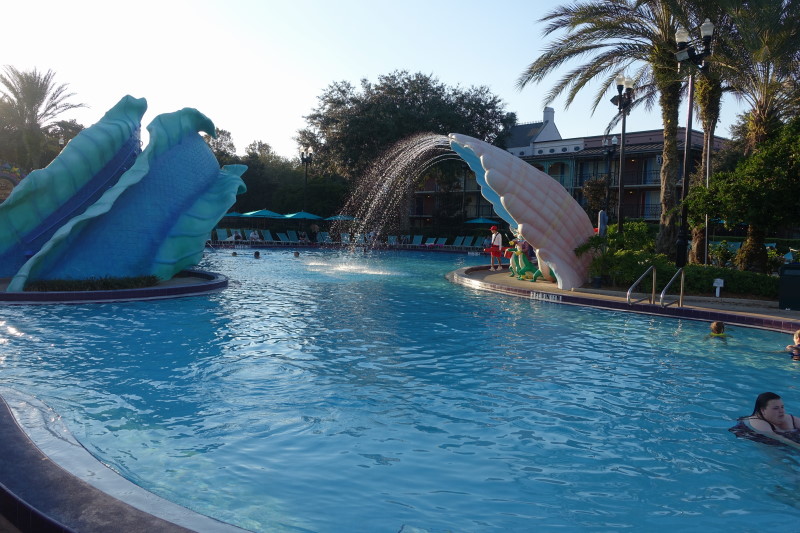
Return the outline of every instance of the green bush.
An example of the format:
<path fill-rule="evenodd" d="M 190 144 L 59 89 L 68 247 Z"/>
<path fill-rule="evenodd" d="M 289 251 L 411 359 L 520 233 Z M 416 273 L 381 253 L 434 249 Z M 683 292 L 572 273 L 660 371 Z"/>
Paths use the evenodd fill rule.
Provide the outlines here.
<path fill-rule="evenodd" d="M 151 287 L 159 284 L 159 279 L 155 276 L 148 276 L 128 277 L 114 278 L 110 277 L 98 278 L 91 278 L 83 280 L 39 280 L 28 283 L 24 289 L 25 291 L 38 292 L 63 292 L 86 291 L 118 290 Z"/>
<path fill-rule="evenodd" d="M 724 285 L 721 291 L 727 295 L 736 295 L 744 297 L 752 296 L 776 299 L 778 295 L 779 278 L 765 274 L 707 265 L 690 264 L 686 266 L 685 292 L 690 294 L 707 295 L 714 295 L 713 281 L 718 278 L 724 280 Z"/>

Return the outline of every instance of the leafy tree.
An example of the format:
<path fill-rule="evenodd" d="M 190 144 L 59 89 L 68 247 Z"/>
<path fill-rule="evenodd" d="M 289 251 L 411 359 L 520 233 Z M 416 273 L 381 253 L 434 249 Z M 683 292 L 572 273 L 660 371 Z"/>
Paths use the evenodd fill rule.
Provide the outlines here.
<path fill-rule="evenodd" d="M 214 135 L 203 134 L 203 138 L 219 161 L 223 165 L 232 163 L 236 158 L 236 149 L 232 139 L 232 134 L 228 131 L 216 127 Z"/>
<path fill-rule="evenodd" d="M 774 139 L 761 144 L 756 152 L 739 162 L 735 170 L 716 173 L 711 178 L 708 189 L 700 187 L 691 190 L 688 197 L 690 215 L 696 219 L 704 214 L 725 220 L 727 225 L 748 224 L 747 237 L 735 261 L 740 269 L 766 272 L 767 254 L 764 244 L 766 234 L 788 224 L 795 224 L 800 214 L 800 203 L 796 202 L 800 194 L 800 119 L 796 119 L 784 127 Z"/>
<path fill-rule="evenodd" d="M 18 163 L 33 169 L 41 166 L 42 155 L 45 150 L 46 141 L 45 130 L 58 116 L 67 111 L 86 106 L 69 102 L 75 93 L 69 93 L 67 84 L 56 84 L 54 71 L 49 70 L 43 74 L 35 69 L 31 71 L 21 71 L 11 66 L 6 66 L 0 77 L 0 140 L 15 147 L 13 151 Z"/>
<path fill-rule="evenodd" d="M 447 87 L 432 76 L 419 73 L 410 74 L 403 70 L 378 77 L 377 84 L 362 79 L 360 89 L 345 81 L 331 83 L 318 99 L 320 105 L 306 118 L 308 127 L 298 132 L 297 140 L 300 145 L 314 148 L 314 164 L 319 173 L 341 176 L 349 180 L 361 176 L 375 159 L 398 141 L 419 133 L 430 132 L 441 134 L 456 132 L 476 137 L 488 142 L 500 142 L 505 131 L 515 122 L 515 115 L 504 112 L 504 104 L 485 87 L 474 87 L 467 89 Z"/>

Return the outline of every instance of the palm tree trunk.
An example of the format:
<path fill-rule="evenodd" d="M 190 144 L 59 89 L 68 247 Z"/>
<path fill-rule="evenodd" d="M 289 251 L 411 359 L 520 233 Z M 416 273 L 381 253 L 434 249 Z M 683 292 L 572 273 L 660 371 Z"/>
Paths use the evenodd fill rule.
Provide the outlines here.
<path fill-rule="evenodd" d="M 664 127 L 663 135 L 664 141 L 662 156 L 663 161 L 660 174 L 661 184 L 661 214 L 658 234 L 656 240 L 656 252 L 674 256 L 676 248 L 678 213 L 676 209 L 676 189 L 679 164 L 677 142 L 677 128 L 681 83 L 677 81 L 671 81 L 662 88 L 659 99 Z M 675 77 L 673 72 L 671 77 Z"/>
<path fill-rule="evenodd" d="M 706 186 L 706 173 L 710 171 L 710 161 L 713 154 L 713 139 L 721 108 L 722 89 L 719 76 L 712 72 L 707 72 L 703 75 L 697 77 L 696 84 L 696 94 L 695 99 L 699 109 L 699 116 L 703 125 L 704 137 L 702 160 L 702 166 L 699 172 L 695 173 L 691 186 Z M 707 228 L 705 223 L 692 228 L 692 244 L 689 259 L 690 263 L 707 263 L 707 257 L 706 240 Z"/>
<path fill-rule="evenodd" d="M 767 251 L 764 245 L 765 239 L 765 232 L 751 223 L 748 227 L 746 239 L 738 253 L 735 259 L 735 263 L 740 270 L 745 270 L 763 273 L 767 271 Z"/>

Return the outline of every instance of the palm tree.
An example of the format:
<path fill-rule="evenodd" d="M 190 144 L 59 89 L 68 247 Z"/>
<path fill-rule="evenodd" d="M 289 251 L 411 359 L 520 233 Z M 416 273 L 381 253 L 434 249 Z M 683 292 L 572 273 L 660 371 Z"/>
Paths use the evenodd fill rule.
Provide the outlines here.
<path fill-rule="evenodd" d="M 733 27 L 728 34 L 721 34 L 722 40 L 715 62 L 720 65 L 721 76 L 726 80 L 736 97 L 748 104 L 750 109 L 745 113 L 745 155 L 758 151 L 760 144 L 772 137 L 796 108 L 798 97 L 798 68 L 800 64 L 800 28 L 797 23 L 800 18 L 800 0 L 749 0 L 745 2 L 731 2 L 727 9 Z M 742 269 L 759 268 L 766 260 L 763 228 L 749 220 L 747 236 L 737 260 Z"/>
<path fill-rule="evenodd" d="M 746 152 L 751 153 L 782 124 L 797 98 L 797 74 L 800 63 L 800 26 L 797 22 L 800 18 L 800 0 L 749 0 L 745 2 L 732 2 L 728 9 L 732 23 L 732 31 L 725 38 L 719 54 L 715 59 L 722 69 L 722 76 L 728 81 L 734 94 L 751 107 L 748 112 Z"/>
<path fill-rule="evenodd" d="M 86 106 L 67 102 L 75 93 L 68 93 L 67 84 L 55 84 L 55 73 L 49 70 L 44 74 L 35 69 L 31 71 L 21 71 L 11 66 L 5 66 L 3 74 L 0 74 L 0 120 L 3 128 L 12 132 L 22 148 L 20 155 L 25 160 L 17 162 L 31 168 L 39 168 L 40 158 L 45 140 L 45 129 L 60 115 L 69 110 Z"/>
<path fill-rule="evenodd" d="M 713 153 L 713 141 L 717 124 L 720 117 L 722 96 L 729 88 L 722 76 L 720 66 L 709 60 L 695 80 L 695 94 L 694 101 L 704 134 L 701 164 L 691 178 L 690 187 L 705 186 L 707 174 L 710 170 Z M 706 19 L 714 21 L 716 42 L 720 35 L 727 35 L 731 30 L 731 21 L 724 8 L 733 0 L 705 0 L 701 2 L 684 2 L 676 0 L 673 6 L 682 25 L 687 28 L 698 28 Z M 689 258 L 690 262 L 697 263 L 706 262 L 706 225 L 703 223 L 692 227 L 692 244 Z"/>
<path fill-rule="evenodd" d="M 675 31 L 677 27 L 674 10 L 676 2 L 665 0 L 586 0 L 557 8 L 540 19 L 548 24 L 543 34 L 550 35 L 561 30 L 566 33 L 549 44 L 544 51 L 520 76 L 517 84 L 521 89 L 531 82 L 539 82 L 567 62 L 589 54 L 588 60 L 564 74 L 547 94 L 545 103 L 550 103 L 560 95 L 566 93 L 566 108 L 573 101 L 577 94 L 591 82 L 600 80 L 600 87 L 593 100 L 593 111 L 604 97 L 613 79 L 620 73 L 631 70 L 640 94 L 640 103 L 650 108 L 657 102 L 661 109 L 664 131 L 663 163 L 661 170 L 661 208 L 660 229 L 656 243 L 657 252 L 674 254 L 677 231 L 677 215 L 675 193 L 679 166 L 677 146 L 678 112 L 682 85 L 677 70 Z"/>

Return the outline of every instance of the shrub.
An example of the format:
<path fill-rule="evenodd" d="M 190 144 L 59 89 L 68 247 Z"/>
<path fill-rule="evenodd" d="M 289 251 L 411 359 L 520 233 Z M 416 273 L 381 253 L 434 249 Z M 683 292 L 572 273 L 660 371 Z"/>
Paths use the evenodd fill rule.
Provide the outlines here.
<path fill-rule="evenodd" d="M 23 290 L 34 292 L 62 292 L 85 291 L 115 290 L 141 288 L 154 286 L 159 283 L 159 279 L 155 276 L 151 275 L 147 276 L 113 278 L 111 277 L 97 278 L 91 278 L 83 280 L 38 280 L 28 283 Z"/>

